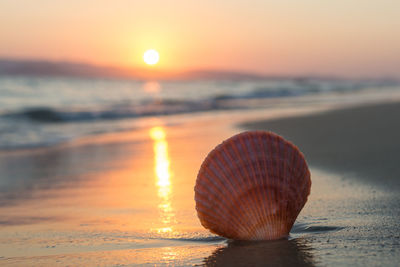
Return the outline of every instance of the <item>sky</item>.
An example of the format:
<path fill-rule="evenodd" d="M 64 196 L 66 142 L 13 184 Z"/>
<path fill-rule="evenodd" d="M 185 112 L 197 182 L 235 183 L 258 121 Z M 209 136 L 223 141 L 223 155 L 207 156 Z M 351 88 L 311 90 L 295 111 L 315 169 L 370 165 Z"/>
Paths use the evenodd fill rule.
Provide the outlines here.
<path fill-rule="evenodd" d="M 100 65 L 128 67 L 145 67 L 142 57 L 146 49 L 156 49 L 160 55 L 160 62 L 151 68 L 162 70 L 232 70 L 277 75 L 326 75 L 360 77 L 400 76 L 400 0 L 282 0 L 278 1 L 258 0 L 114 0 L 0 0 L 0 58 L 7 58 L 61 61 L 76 61 Z"/>

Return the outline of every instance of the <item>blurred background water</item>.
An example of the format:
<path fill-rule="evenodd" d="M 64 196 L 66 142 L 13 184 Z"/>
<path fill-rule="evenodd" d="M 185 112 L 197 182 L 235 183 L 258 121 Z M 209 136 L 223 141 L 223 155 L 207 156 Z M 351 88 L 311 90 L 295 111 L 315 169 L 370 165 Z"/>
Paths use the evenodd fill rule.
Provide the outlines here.
<path fill-rule="evenodd" d="M 399 92 L 398 83 L 390 80 L 353 80 L 300 78 L 247 79 L 229 80 L 207 79 L 188 80 L 144 81 L 120 79 L 84 78 L 2 75 L 0 79 L 0 149 L 10 149 L 49 146 L 88 135 L 136 129 L 142 127 L 137 119 L 154 116 L 189 115 L 191 120 L 199 114 L 211 114 L 224 111 L 275 108 L 293 106 L 324 104 L 337 104 L 354 101 L 363 102 L 378 99 L 377 94 L 389 97 Z"/>

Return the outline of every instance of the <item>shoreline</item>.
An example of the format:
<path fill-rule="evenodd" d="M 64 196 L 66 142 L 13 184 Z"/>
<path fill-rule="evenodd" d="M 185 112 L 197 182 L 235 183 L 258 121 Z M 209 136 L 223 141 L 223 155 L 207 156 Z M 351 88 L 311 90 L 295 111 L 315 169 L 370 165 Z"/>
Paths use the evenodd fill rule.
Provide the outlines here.
<path fill-rule="evenodd" d="M 266 130 L 275 132 L 292 142 L 304 153 L 307 161 L 310 166 L 333 172 L 342 175 L 344 179 L 351 179 L 351 177 L 392 190 L 400 190 L 400 164 L 398 164 L 398 151 L 400 151 L 400 103 L 386 103 L 384 104 L 373 104 L 332 110 L 308 115 L 268 120 L 262 120 L 240 123 L 238 128 L 250 130 Z"/>

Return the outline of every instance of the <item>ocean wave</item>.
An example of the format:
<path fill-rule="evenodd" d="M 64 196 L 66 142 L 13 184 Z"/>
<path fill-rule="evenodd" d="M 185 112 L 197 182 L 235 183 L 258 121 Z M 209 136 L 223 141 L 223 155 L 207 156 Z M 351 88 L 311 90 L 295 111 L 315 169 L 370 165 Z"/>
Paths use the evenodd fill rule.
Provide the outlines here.
<path fill-rule="evenodd" d="M 51 123 L 74 122 L 84 122 L 98 120 L 110 120 L 161 115 L 168 115 L 184 113 L 189 113 L 199 111 L 212 110 L 217 107 L 204 103 L 185 102 L 177 103 L 160 102 L 158 103 L 152 103 L 123 108 L 113 107 L 107 107 L 100 109 L 99 108 L 92 110 L 81 110 L 77 109 L 69 110 L 56 109 L 49 107 L 33 107 L 25 109 L 21 111 L 11 112 L 0 115 L 5 118 L 18 119 L 28 119 L 36 122 Z"/>
<path fill-rule="evenodd" d="M 268 109 L 292 106 L 308 106 L 324 99 L 318 100 L 315 95 L 329 93 L 335 93 L 334 98 L 329 94 L 330 103 L 336 99 L 348 99 L 345 94 L 367 89 L 374 88 L 380 91 L 382 87 L 399 88 L 398 83 L 391 81 L 372 81 L 362 82 L 340 81 L 329 81 L 306 79 L 280 81 L 237 83 L 206 83 L 194 82 L 187 84 L 167 84 L 161 93 L 152 96 L 141 94 L 136 87 L 126 89 L 118 88 L 115 83 L 104 85 L 107 90 L 93 91 L 91 87 L 86 90 L 77 90 L 77 83 L 86 88 L 87 83 L 66 81 L 58 81 L 66 87 L 73 86 L 74 92 L 67 89 L 61 89 L 55 94 L 52 88 L 46 88 L 54 83 L 44 81 L 42 87 L 24 88 L 20 82 L 15 82 L 24 89 L 18 94 L 8 94 L 19 91 L 5 83 L 0 89 L 0 120 L 0 149 L 26 149 L 52 146 L 82 137 L 97 134 L 130 130 L 140 127 L 135 124 L 137 118 L 208 112 L 264 108 Z M 311 101 L 307 96 L 313 96 Z"/>
<path fill-rule="evenodd" d="M 50 123 L 81 122 L 85 122 L 99 120 L 112 120 L 130 118 L 154 116 L 161 116 L 208 111 L 245 108 L 241 105 L 227 105 L 226 101 L 222 99 L 211 99 L 213 100 L 193 101 L 170 100 L 144 103 L 137 105 L 119 107 L 117 106 L 97 108 L 92 110 L 75 108 L 70 110 L 62 109 L 57 109 L 49 107 L 36 107 L 26 108 L 20 111 L 9 112 L 3 113 L 0 117 L 14 119 L 27 119 L 35 122 Z"/>
<path fill-rule="evenodd" d="M 347 81 L 325 81 L 305 79 L 300 79 L 266 85 L 255 85 L 249 90 L 245 90 L 238 92 L 226 90 L 222 93 L 212 95 L 204 98 L 190 99 L 184 96 L 182 99 L 143 99 L 139 102 L 131 102 L 124 100 L 106 105 L 98 103 L 90 108 L 86 105 L 82 108 L 77 107 L 67 108 L 64 106 L 55 107 L 51 106 L 38 106 L 24 107 L 18 110 L 0 112 L 0 118 L 27 119 L 34 122 L 49 123 L 78 122 L 85 122 L 99 120 L 115 120 L 119 119 L 152 116 L 158 116 L 218 110 L 257 108 L 254 102 L 250 106 L 246 100 L 260 100 L 282 98 L 290 98 L 314 94 L 329 92 L 350 92 L 373 87 L 386 87 L 396 85 L 396 83 L 388 81 L 351 82 Z"/>

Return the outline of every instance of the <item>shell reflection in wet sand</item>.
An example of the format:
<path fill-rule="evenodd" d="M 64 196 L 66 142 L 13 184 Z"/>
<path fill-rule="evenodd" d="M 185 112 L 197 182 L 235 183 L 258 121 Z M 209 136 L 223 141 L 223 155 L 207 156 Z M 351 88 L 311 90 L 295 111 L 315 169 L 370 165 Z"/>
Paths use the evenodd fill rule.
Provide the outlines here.
<path fill-rule="evenodd" d="M 174 212 L 171 206 L 171 200 L 172 186 L 171 182 L 170 161 L 168 153 L 168 144 L 166 138 L 166 133 L 164 128 L 160 126 L 150 128 L 150 136 L 154 143 L 153 145 L 154 155 L 154 170 L 156 177 L 156 185 L 158 189 L 158 196 L 160 199 L 160 204 L 158 205 L 162 226 L 155 229 L 154 230 L 160 234 L 172 232 L 172 228 L 171 224 L 174 222 L 175 216 Z"/>
<path fill-rule="evenodd" d="M 266 242 L 242 241 L 229 241 L 226 247 L 218 248 L 208 257 L 204 259 L 203 264 L 206 266 L 288 266 L 313 267 L 315 263 L 312 252 L 312 247 L 303 239 L 295 239 L 289 240 L 281 239 L 283 240 L 278 240 Z"/>

